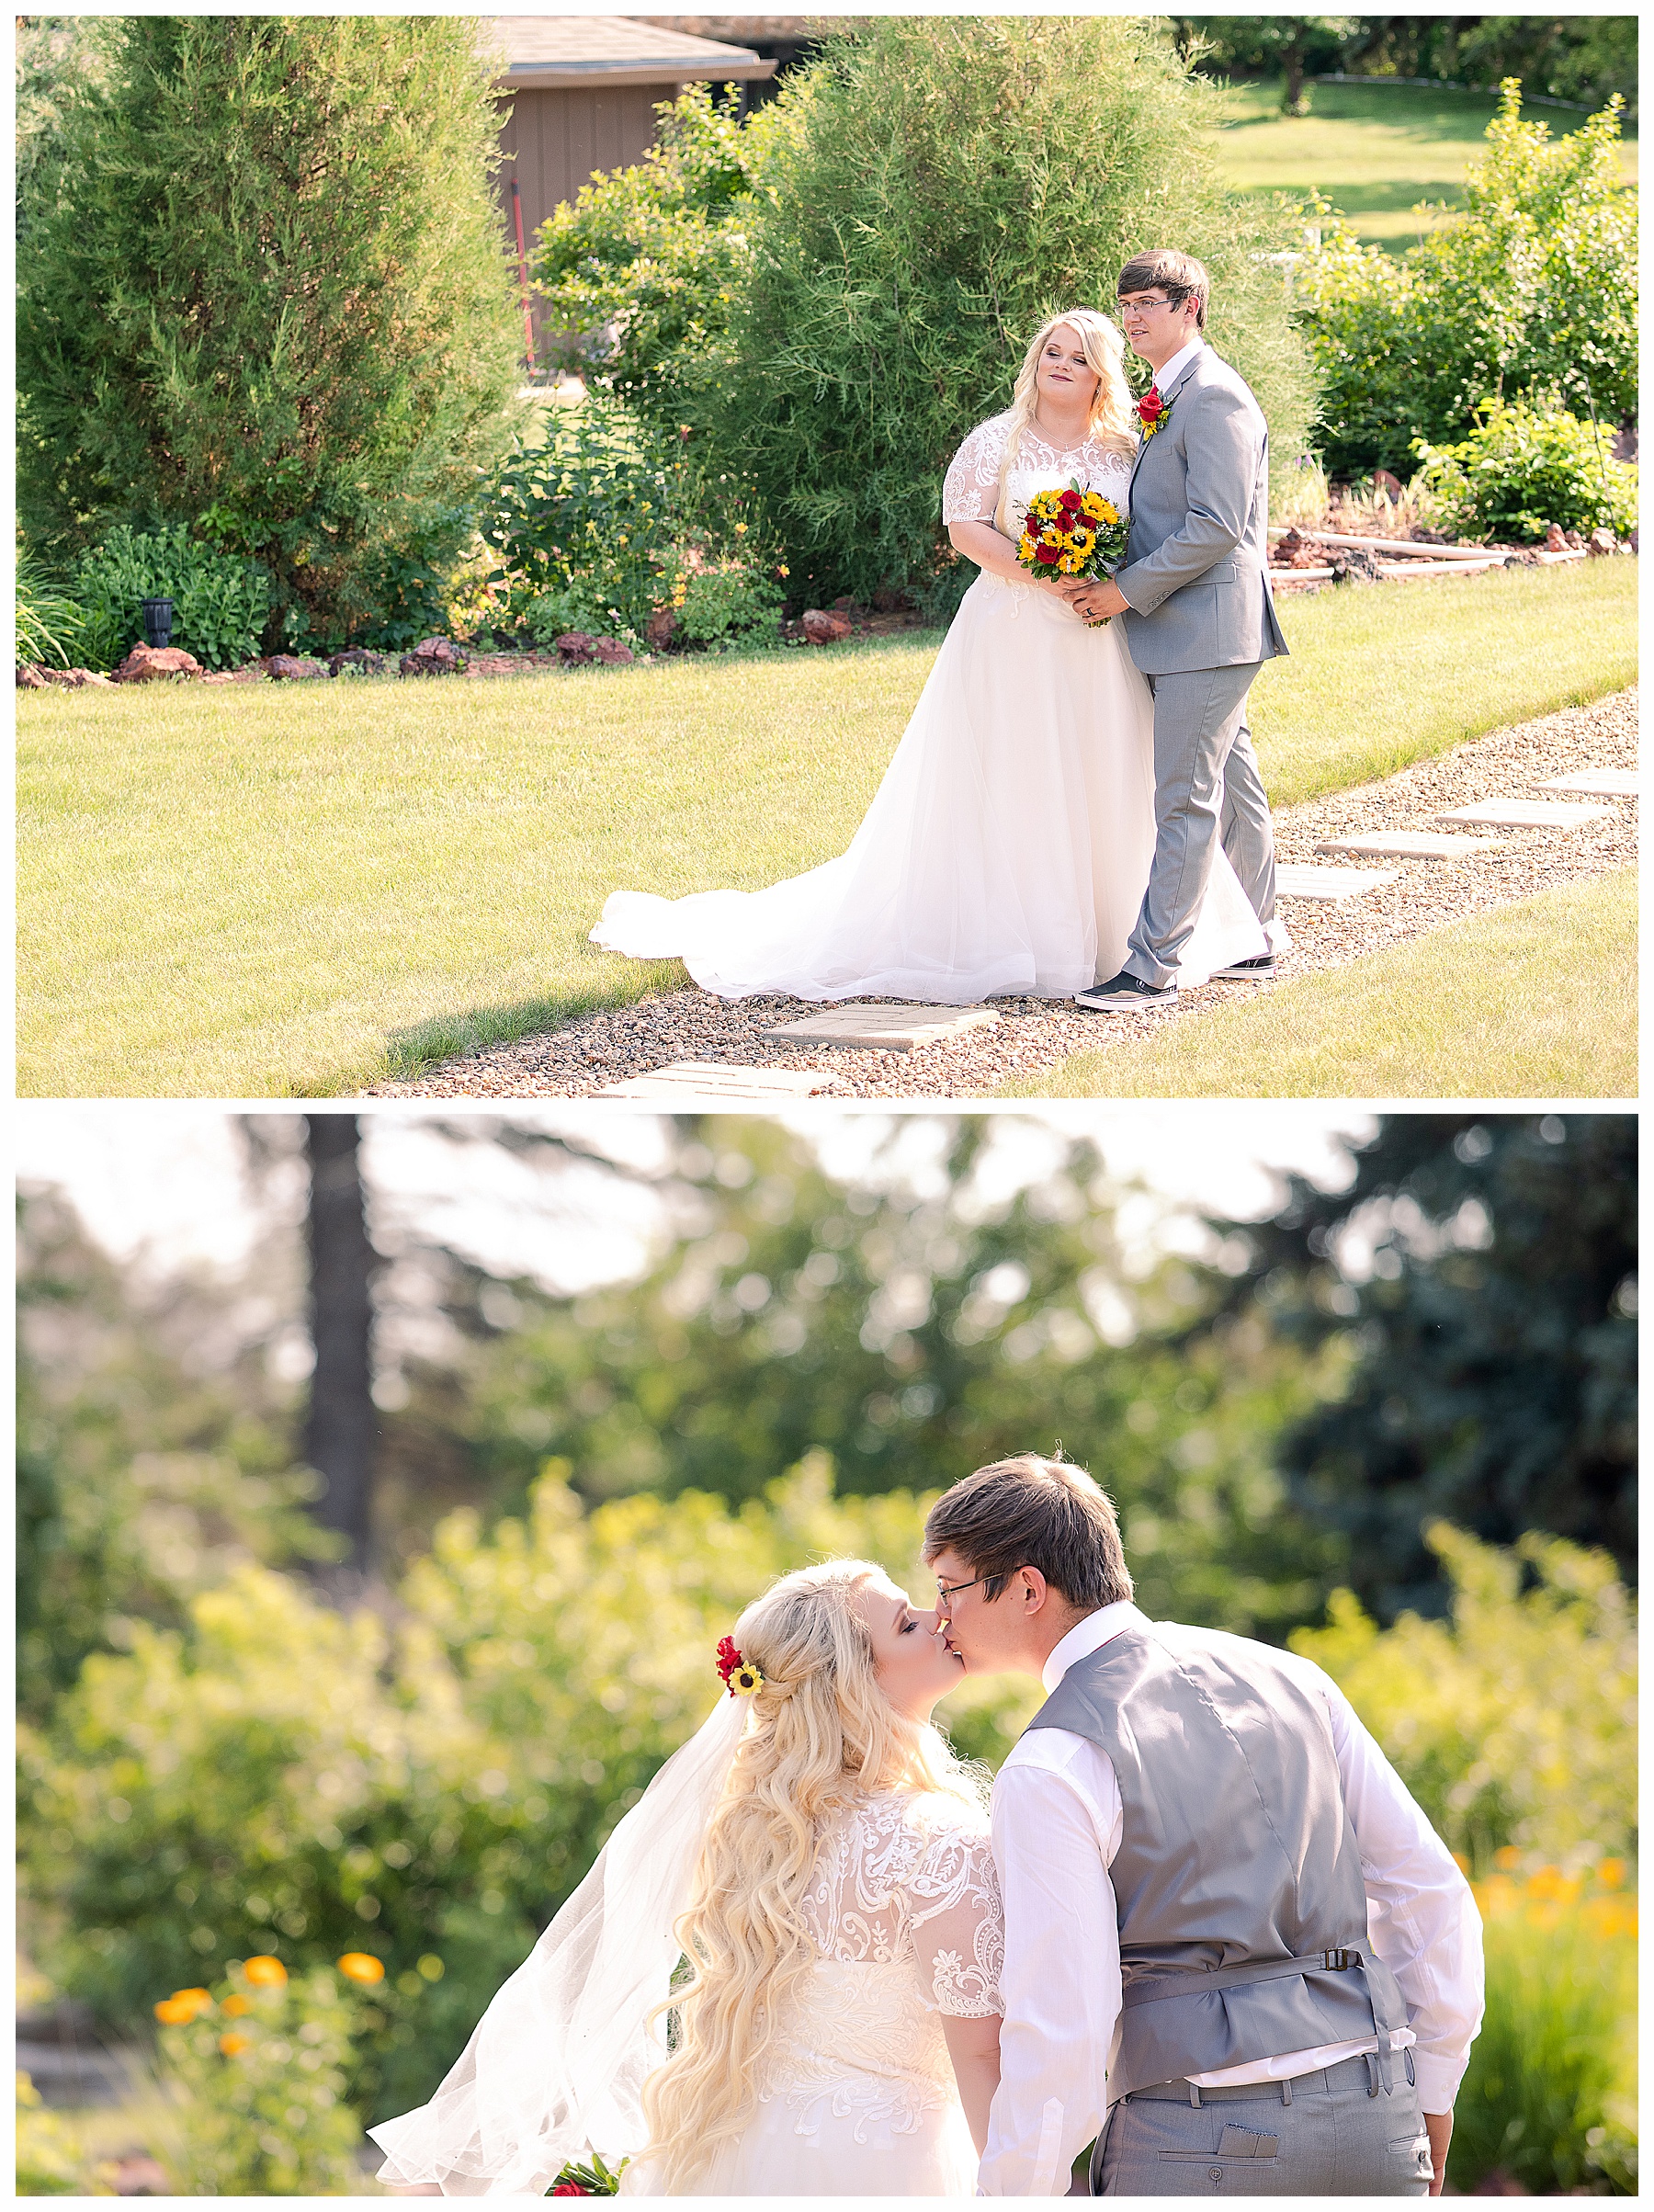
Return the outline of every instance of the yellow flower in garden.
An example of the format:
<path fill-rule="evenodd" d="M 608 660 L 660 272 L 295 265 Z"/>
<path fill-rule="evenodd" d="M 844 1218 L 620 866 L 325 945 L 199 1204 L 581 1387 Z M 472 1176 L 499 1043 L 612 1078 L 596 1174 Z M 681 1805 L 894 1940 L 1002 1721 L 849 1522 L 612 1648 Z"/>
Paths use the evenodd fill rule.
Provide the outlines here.
<path fill-rule="evenodd" d="M 251 2038 L 239 2033 L 229 2033 L 220 2037 L 219 2048 L 225 2057 L 234 2057 L 251 2048 Z"/>
<path fill-rule="evenodd" d="M 212 2003 L 210 1993 L 206 1988 L 197 1987 L 175 1991 L 172 1994 L 174 2002 L 192 2002 L 198 2007 L 207 2007 Z"/>
<path fill-rule="evenodd" d="M 1616 1889 L 1623 1883 L 1626 1871 L 1625 1863 L 1618 1858 L 1609 1857 L 1603 1859 L 1597 1867 L 1597 1878 L 1604 1888 Z"/>
<path fill-rule="evenodd" d="M 153 2008 L 155 2017 L 164 2025 L 186 2025 L 193 2021 L 197 2015 L 198 2008 L 194 2003 L 175 1998 L 156 2002 Z"/>
<path fill-rule="evenodd" d="M 247 1979 L 256 1987 L 278 1989 L 285 1987 L 289 1978 L 285 1968 L 279 1959 L 272 1956 L 261 1955 L 245 1960 L 244 1970 Z"/>
<path fill-rule="evenodd" d="M 357 1952 L 350 1952 L 342 1956 L 336 1962 L 340 1971 L 352 1980 L 364 1984 L 376 1984 L 384 1979 L 384 1966 L 376 1957 Z"/>
<path fill-rule="evenodd" d="M 227 2016 L 239 2017 L 251 2010 L 251 2001 L 240 1993 L 234 1993 L 223 2000 L 222 2010 Z"/>
<path fill-rule="evenodd" d="M 1513 1846 L 1505 1846 L 1494 1853 L 1494 1865 L 1502 1871 L 1512 1871 L 1520 1863 L 1521 1853 Z"/>

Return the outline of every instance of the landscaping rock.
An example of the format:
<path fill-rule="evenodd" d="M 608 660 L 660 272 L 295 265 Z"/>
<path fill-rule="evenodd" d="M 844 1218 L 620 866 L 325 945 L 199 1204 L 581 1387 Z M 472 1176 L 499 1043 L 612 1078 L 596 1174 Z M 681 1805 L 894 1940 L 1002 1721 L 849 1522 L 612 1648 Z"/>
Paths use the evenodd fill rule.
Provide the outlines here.
<path fill-rule="evenodd" d="M 113 678 L 108 675 L 80 667 L 73 667 L 66 669 L 42 668 L 40 672 L 47 685 L 70 689 L 77 689 L 88 686 L 113 687 Z"/>
<path fill-rule="evenodd" d="M 844 640 L 852 634 L 852 624 L 843 614 L 817 609 L 806 609 L 802 618 L 804 634 L 810 642 L 820 645 Z"/>
<path fill-rule="evenodd" d="M 583 665 L 595 661 L 596 640 L 589 633 L 574 631 L 560 635 L 554 641 L 561 664 L 566 666 Z"/>
<path fill-rule="evenodd" d="M 663 650 L 669 646 L 678 626 L 678 619 L 674 609 L 663 607 L 652 613 L 646 627 L 646 639 L 650 646 L 656 650 Z"/>
<path fill-rule="evenodd" d="M 46 688 L 46 680 L 43 671 L 38 666 L 28 664 L 18 664 L 16 670 L 16 681 L 17 688 Z"/>
<path fill-rule="evenodd" d="M 366 675 L 381 675 L 386 673 L 386 662 L 381 654 L 355 647 L 336 652 L 330 657 L 326 667 L 330 677 L 336 677 L 346 669 Z"/>
<path fill-rule="evenodd" d="M 141 643 L 135 646 L 114 673 L 114 681 L 125 683 L 150 681 L 164 677 L 195 677 L 204 674 L 201 665 L 187 651 L 175 647 L 157 649 Z"/>
<path fill-rule="evenodd" d="M 422 641 L 408 653 L 402 657 L 399 665 L 402 676 L 434 676 L 459 673 L 465 665 L 465 658 L 451 640 L 441 636 L 434 636 Z"/>
<path fill-rule="evenodd" d="M 1388 470 L 1379 467 L 1373 471 L 1372 489 L 1375 497 L 1381 493 L 1395 504 L 1399 504 L 1404 495 L 1404 488 L 1399 479 Z"/>
<path fill-rule="evenodd" d="M 507 676 L 531 675 L 542 669 L 552 669 L 560 665 L 556 654 L 541 655 L 531 652 L 527 653 L 498 653 L 472 654 L 468 657 L 464 671 L 466 677 Z"/>
<path fill-rule="evenodd" d="M 274 680 L 307 680 L 324 677 L 330 673 L 326 663 L 284 654 L 276 654 L 262 662 L 259 666 Z"/>
<path fill-rule="evenodd" d="M 877 613 L 887 614 L 912 611 L 912 603 L 903 590 L 889 586 L 881 586 L 873 593 L 871 606 Z"/>
<path fill-rule="evenodd" d="M 1587 553 L 1594 558 L 1616 554 L 1619 549 L 1618 541 L 1611 528 L 1598 527 L 1591 532 L 1586 542 Z"/>
<path fill-rule="evenodd" d="M 1364 549 L 1337 549 L 1331 555 L 1332 582 L 1340 584 L 1346 583 L 1373 584 L 1383 580 L 1376 555 Z"/>
<path fill-rule="evenodd" d="M 217 685 L 255 683 L 265 679 L 266 672 L 263 663 L 255 662 L 230 670 L 205 673 L 198 680 L 200 683 Z"/>
<path fill-rule="evenodd" d="M 1559 525 L 1554 523 L 1548 527 L 1545 550 L 1554 552 L 1567 550 L 1569 541 L 1567 536 Z"/>
<path fill-rule="evenodd" d="M 1271 565 L 1301 568 L 1325 566 L 1327 558 L 1325 550 L 1305 539 L 1296 527 L 1289 527 L 1271 550 L 1269 557 Z"/>
<path fill-rule="evenodd" d="M 631 648 L 620 641 L 609 638 L 598 638 L 594 644 L 594 656 L 602 664 L 617 665 L 633 663 L 636 657 Z"/>

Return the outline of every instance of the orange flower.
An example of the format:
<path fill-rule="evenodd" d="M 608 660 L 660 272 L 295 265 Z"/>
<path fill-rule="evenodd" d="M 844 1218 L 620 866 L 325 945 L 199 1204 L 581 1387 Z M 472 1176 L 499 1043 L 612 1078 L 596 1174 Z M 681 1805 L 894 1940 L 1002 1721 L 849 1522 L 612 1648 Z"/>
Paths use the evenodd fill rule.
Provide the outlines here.
<path fill-rule="evenodd" d="M 236 2017 L 243 2015 L 251 2010 L 251 2001 L 240 1993 L 234 1993 L 225 1999 L 221 2008 L 226 2015 Z"/>
<path fill-rule="evenodd" d="M 279 1959 L 270 1955 L 262 1955 L 245 1960 L 244 1970 L 247 1979 L 256 1987 L 278 1989 L 284 1987 L 289 1979 L 287 1970 Z"/>
<path fill-rule="evenodd" d="M 1606 1889 L 1618 1889 L 1624 1881 L 1626 1871 L 1625 1862 L 1615 1857 L 1607 1857 L 1601 1861 L 1596 1870 L 1599 1882 Z"/>
<path fill-rule="evenodd" d="M 164 2025 L 185 2025 L 194 2020 L 198 2008 L 192 2002 L 176 1998 L 171 1998 L 156 2003 L 153 2008 L 155 2017 Z"/>
<path fill-rule="evenodd" d="M 209 2007 L 212 2002 L 210 1993 L 206 1988 L 198 1987 L 176 1991 L 172 1993 L 173 2001 L 192 2002 L 198 2007 Z"/>
<path fill-rule="evenodd" d="M 373 1956 L 357 1952 L 350 1952 L 342 1956 L 337 1962 L 338 1969 L 352 1980 L 368 1985 L 376 1984 L 383 1979 L 385 1970 L 381 1962 Z"/>
<path fill-rule="evenodd" d="M 232 2058 L 251 2048 L 251 2038 L 244 2035 L 237 2033 L 230 2033 L 221 2036 L 218 2047 L 223 2055 Z"/>

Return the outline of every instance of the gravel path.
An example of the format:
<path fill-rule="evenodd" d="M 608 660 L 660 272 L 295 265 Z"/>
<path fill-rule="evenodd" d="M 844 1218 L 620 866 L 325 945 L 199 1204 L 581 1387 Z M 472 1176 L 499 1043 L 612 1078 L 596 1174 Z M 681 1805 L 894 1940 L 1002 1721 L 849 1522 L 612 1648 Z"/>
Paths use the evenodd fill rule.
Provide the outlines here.
<path fill-rule="evenodd" d="M 1066 1004 L 1029 998 L 994 999 L 1000 1025 L 903 1054 L 829 1047 L 790 1050 L 764 1041 L 763 1030 L 815 1010 L 780 994 L 726 1004 L 695 988 L 585 1015 L 558 1030 L 450 1059 L 416 1080 L 377 1084 L 368 1095 L 456 1098 L 591 1096 L 615 1082 L 676 1061 L 708 1061 L 831 1073 L 833 1095 L 875 1098 L 983 1097 L 1008 1081 L 1044 1071 L 1072 1052 L 1127 1041 L 1156 1022 L 1194 1019 L 1255 986 L 1217 983 L 1186 993 L 1176 1014 L 1087 1015 Z M 1286 900 L 1282 906 L 1296 943 L 1279 965 L 1284 980 L 1342 965 L 1396 943 L 1557 886 L 1600 876 L 1636 864 L 1636 800 L 1606 799 L 1606 815 L 1578 829 L 1475 831 L 1502 838 L 1501 849 L 1444 861 L 1321 856 L 1319 864 L 1398 869 L 1395 882 L 1345 902 Z M 1378 782 L 1276 812 L 1277 857 L 1310 863 L 1322 838 L 1383 830 L 1464 827 L 1434 822 L 1440 811 L 1490 798 L 1582 798 L 1539 791 L 1544 779 L 1588 767 L 1636 767 L 1638 697 L 1636 689 L 1499 731 Z"/>

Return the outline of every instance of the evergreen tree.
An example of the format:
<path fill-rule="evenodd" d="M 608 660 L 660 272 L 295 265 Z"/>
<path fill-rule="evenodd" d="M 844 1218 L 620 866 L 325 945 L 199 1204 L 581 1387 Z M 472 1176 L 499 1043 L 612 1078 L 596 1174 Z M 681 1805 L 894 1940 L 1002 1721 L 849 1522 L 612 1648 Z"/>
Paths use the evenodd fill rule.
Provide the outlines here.
<path fill-rule="evenodd" d="M 1268 252 L 1300 242 L 1286 215 L 1229 194 L 1217 172 L 1216 92 L 1191 76 L 1163 26 L 1150 17 L 886 16 L 831 33 L 818 60 L 780 95 L 752 213 L 752 273 L 733 305 L 728 364 L 714 380 L 723 466 L 754 478 L 797 574 L 809 571 L 816 593 L 923 580 L 952 561 L 939 520 L 946 464 L 972 425 L 1007 406 L 1027 343 L 1047 312 L 1081 303 L 1113 311 L 1118 270 L 1134 252 L 1162 244 L 1194 253 L 1212 272 L 1211 341 L 1253 384 L 1269 422 L 1277 466 L 1300 452 L 1312 390 L 1304 343 L 1283 312 L 1282 278 Z"/>
<path fill-rule="evenodd" d="M 332 639 L 420 618 L 419 592 L 464 536 L 475 475 L 506 443 L 519 338 L 500 218 L 490 189 L 497 121 L 477 24 L 464 17 L 128 17 L 112 28 L 107 85 L 85 75 L 62 105 L 51 199 L 37 193 L 18 254 L 19 502 L 30 532 L 65 552 L 93 540 L 113 521 L 183 520 L 274 573 L 281 634 Z"/>
<path fill-rule="evenodd" d="M 1348 1370 L 1343 1389 L 1284 1428 L 1275 1455 L 1297 1506 L 1349 1545 L 1350 1580 L 1368 1610 L 1388 1620 L 1403 1606 L 1441 1614 L 1448 1593 L 1422 1531 L 1440 1517 L 1497 1546 L 1538 1529 L 1610 1552 L 1629 1582 L 1636 1580 L 1637 1122 L 1630 1115 L 1394 1115 L 1358 1154 L 1354 1183 L 1331 1195 L 1295 1176 L 1283 1208 L 1267 1222 L 1217 1225 L 1249 1246 L 1252 1257 L 1217 1311 L 1261 1308 L 1281 1339 L 1323 1353 L 1341 1350 Z"/>

